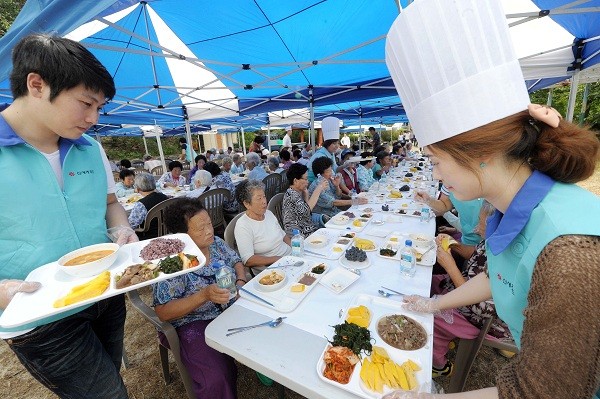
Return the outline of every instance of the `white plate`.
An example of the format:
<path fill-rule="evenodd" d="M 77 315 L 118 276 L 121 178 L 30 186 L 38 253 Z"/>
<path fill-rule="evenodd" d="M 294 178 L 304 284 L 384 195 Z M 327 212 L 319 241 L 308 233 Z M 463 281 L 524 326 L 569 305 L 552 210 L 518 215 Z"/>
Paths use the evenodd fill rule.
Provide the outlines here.
<path fill-rule="evenodd" d="M 332 270 L 318 282 L 336 293 L 340 293 L 344 290 L 360 277 L 360 276 L 343 268 L 338 267 Z"/>
<path fill-rule="evenodd" d="M 327 271 L 331 265 L 326 262 L 308 260 L 290 256 L 284 256 L 270 267 L 275 267 L 283 265 L 291 265 L 300 260 L 304 260 L 304 265 L 297 267 L 290 266 L 284 268 L 287 278 L 283 287 L 275 291 L 271 291 L 267 292 L 257 288 L 256 284 L 247 284 L 243 287 L 248 291 L 273 304 L 273 308 L 243 291 L 238 291 L 241 297 L 274 310 L 285 313 L 293 311 L 318 283 L 324 277 L 329 274 Z M 327 267 L 326 274 L 313 274 L 315 281 L 310 285 L 306 285 L 304 291 L 300 292 L 292 292 L 291 289 L 305 273 L 310 273 L 311 269 L 321 263 L 325 263 Z M 264 271 L 268 272 L 269 268 Z"/>
<path fill-rule="evenodd" d="M 346 319 L 347 309 L 361 305 L 367 306 L 371 313 L 371 321 L 368 328 L 373 339 L 373 345 L 383 347 L 394 362 L 400 364 L 408 360 L 412 360 L 420 366 L 421 370 L 415 373 L 417 381 L 420 385 L 419 391 L 430 392 L 433 339 L 433 316 L 414 313 L 404 310 L 400 301 L 363 294 L 359 294 L 350 301 L 342 318 L 336 322 L 330 322 L 331 325 L 342 323 Z M 393 314 L 403 314 L 419 322 L 425 329 L 428 335 L 428 340 L 426 346 L 416 351 L 403 351 L 395 348 L 384 342 L 377 332 L 377 322 L 381 317 Z M 341 384 L 323 377 L 324 366 L 323 355 L 331 344 L 327 343 L 316 365 L 316 371 L 322 381 L 354 394 L 362 398 L 379 398 L 393 390 L 386 386 L 382 394 L 369 390 L 362 386 L 360 376 L 361 362 L 356 364 L 348 384 Z M 329 340 L 333 339 L 334 331 L 330 328 L 330 333 L 325 337 Z M 363 352 L 362 357 L 366 356 Z"/>
<path fill-rule="evenodd" d="M 377 250 L 377 244 L 372 240 L 370 240 L 367 238 L 358 237 L 359 238 L 360 238 L 371 241 L 373 243 L 374 247 L 373 249 L 362 249 L 363 251 L 368 252 L 373 252 Z M 355 244 L 355 240 L 357 237 L 355 237 L 352 244 L 353 246 L 357 246 Z"/>
<path fill-rule="evenodd" d="M 306 238 L 304 243 L 309 243 L 313 235 L 327 237 L 328 241 L 326 245 L 321 247 L 316 247 L 312 245 L 308 244 L 305 245 L 305 252 L 310 255 L 314 255 L 328 259 L 337 259 L 345 253 L 345 249 L 351 245 L 354 239 L 350 238 L 341 237 L 344 233 L 337 229 L 333 229 L 321 228 Z M 345 244 L 338 242 L 341 240 L 348 240 Z M 334 252 L 334 248 L 340 249 Z"/>
<path fill-rule="evenodd" d="M 339 261 L 341 265 L 349 269 L 363 269 L 367 268 L 371 265 L 371 261 L 367 256 L 367 258 L 364 262 L 360 262 L 350 261 L 346 259 L 344 254 L 344 256 L 340 257 Z"/>
<path fill-rule="evenodd" d="M 387 229 L 383 228 L 373 228 L 366 232 L 365 233 L 365 234 L 377 237 L 382 238 L 386 237 L 389 233 L 389 231 Z"/>
<path fill-rule="evenodd" d="M 343 225 L 347 224 L 350 220 L 350 219 L 348 216 L 339 214 L 330 219 L 330 222 L 337 225 Z"/>
<path fill-rule="evenodd" d="M 177 238 L 185 242 L 184 253 L 196 255 L 200 263 L 199 266 L 170 274 L 160 273 L 158 277 L 144 282 L 120 289 L 116 289 L 115 276 L 122 273 L 127 267 L 140 262 L 139 253 L 151 240 L 146 240 L 124 245 L 119 249 L 117 259 L 109 269 L 111 276 L 111 282 L 109 288 L 99 296 L 59 308 L 54 308 L 53 303 L 58 299 L 64 296 L 74 287 L 90 281 L 95 277 L 80 278 L 71 276 L 59 270 L 57 262 L 52 262 L 35 269 L 27 276 L 26 281 L 37 281 L 42 282 L 42 287 L 34 293 L 17 293 L 0 317 L 0 326 L 7 328 L 13 328 L 89 304 L 135 289 L 197 270 L 206 263 L 205 257 L 190 237 L 186 234 L 172 234 L 163 238 Z"/>

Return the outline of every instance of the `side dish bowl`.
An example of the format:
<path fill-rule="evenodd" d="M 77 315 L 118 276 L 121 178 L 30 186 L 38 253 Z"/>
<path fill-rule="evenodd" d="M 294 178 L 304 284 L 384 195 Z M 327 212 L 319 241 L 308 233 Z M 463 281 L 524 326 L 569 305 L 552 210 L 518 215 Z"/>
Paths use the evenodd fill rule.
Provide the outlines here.
<path fill-rule="evenodd" d="M 119 245 L 114 243 L 102 243 L 92 245 L 72 251 L 63 256 L 57 261 L 59 269 L 72 276 L 77 277 L 91 277 L 97 275 L 112 266 L 118 255 Z"/>

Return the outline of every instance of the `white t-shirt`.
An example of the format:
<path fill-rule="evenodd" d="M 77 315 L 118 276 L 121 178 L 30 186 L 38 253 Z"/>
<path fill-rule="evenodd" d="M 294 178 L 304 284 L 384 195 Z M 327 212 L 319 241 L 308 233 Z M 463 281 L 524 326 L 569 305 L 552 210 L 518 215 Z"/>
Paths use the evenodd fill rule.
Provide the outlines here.
<path fill-rule="evenodd" d="M 283 137 L 282 147 L 284 147 L 291 148 L 292 146 L 291 138 L 288 134 L 284 134 L 286 135 Z"/>
<path fill-rule="evenodd" d="M 62 166 L 60 163 L 60 154 L 58 150 L 49 154 L 42 152 L 50 164 L 60 186 L 63 190 L 64 184 L 62 174 Z M 108 189 L 106 194 L 111 194 L 116 192 L 116 187 L 110 165 L 108 159 L 101 145 L 100 150 L 102 156 L 107 178 Z M 0 339 L 7 339 L 16 337 L 25 334 L 33 329 L 27 329 L 27 330 L 8 332 L 0 332 Z"/>
<path fill-rule="evenodd" d="M 271 256 L 283 256 L 291 254 L 291 247 L 283 241 L 285 233 L 279 224 L 275 216 L 271 211 L 267 210 L 265 214 L 265 219 L 261 221 L 253 220 L 245 214 L 239 218 L 236 224 L 234 233 L 239 254 L 245 264 L 252 255 Z"/>

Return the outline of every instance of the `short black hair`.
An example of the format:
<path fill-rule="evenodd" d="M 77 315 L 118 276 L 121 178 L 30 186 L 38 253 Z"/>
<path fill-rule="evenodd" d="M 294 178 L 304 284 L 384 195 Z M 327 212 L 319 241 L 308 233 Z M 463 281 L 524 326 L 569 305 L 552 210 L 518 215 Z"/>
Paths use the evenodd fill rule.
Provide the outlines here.
<path fill-rule="evenodd" d="M 317 158 L 313 160 L 312 165 L 312 169 L 313 173 L 315 176 L 321 174 L 326 170 L 333 165 L 333 163 L 331 159 L 327 157 L 322 156 Z"/>
<path fill-rule="evenodd" d="M 204 166 L 204 170 L 205 170 L 211 173 L 212 177 L 216 177 L 217 176 L 221 173 L 221 169 L 220 168 L 216 163 L 211 161 L 212 162 L 207 162 Z"/>
<path fill-rule="evenodd" d="M 179 143 L 185 143 L 187 142 L 186 138 L 182 137 L 180 138 L 179 139 Z"/>
<path fill-rule="evenodd" d="M 122 159 L 119 164 L 121 167 L 122 168 L 131 168 L 132 166 L 131 162 L 127 159 Z"/>
<path fill-rule="evenodd" d="M 188 223 L 190 219 L 205 209 L 200 201 L 191 198 L 183 197 L 173 201 L 171 205 L 166 208 L 164 212 L 164 222 L 169 232 L 174 233 L 188 233 Z"/>
<path fill-rule="evenodd" d="M 382 160 L 386 157 L 390 155 L 388 152 L 384 151 L 381 151 L 376 154 L 377 163 L 381 163 Z"/>
<path fill-rule="evenodd" d="M 396 154 L 398 150 L 402 148 L 400 145 L 394 145 L 392 148 L 392 154 Z"/>
<path fill-rule="evenodd" d="M 386 148 L 386 146 L 384 145 L 380 145 L 376 147 L 372 150 L 373 154 L 378 154 L 380 152 L 385 150 Z"/>
<path fill-rule="evenodd" d="M 297 149 L 293 150 L 293 156 L 298 159 L 302 158 L 302 154 L 301 150 Z"/>
<path fill-rule="evenodd" d="M 286 175 L 290 185 L 294 184 L 294 179 L 301 179 L 304 174 L 308 171 L 308 167 L 305 165 L 299 163 L 295 163 L 291 165 L 287 171 Z"/>
<path fill-rule="evenodd" d="M 368 130 L 371 131 L 375 131 L 376 129 L 375 128 L 371 126 L 371 128 L 370 126 Z"/>
<path fill-rule="evenodd" d="M 207 158 L 204 155 L 200 154 L 201 155 L 197 155 L 194 160 L 197 165 L 197 162 L 201 159 L 202 159 L 206 162 L 205 163 L 207 162 Z"/>
<path fill-rule="evenodd" d="M 81 44 L 69 39 L 43 34 L 33 34 L 22 38 L 12 51 L 13 68 L 10 77 L 10 85 L 12 94 L 15 99 L 27 95 L 27 77 L 29 73 L 37 73 L 49 85 L 50 89 L 49 101 L 53 101 L 62 91 L 71 89 L 81 84 L 86 88 L 95 92 L 102 92 L 106 99 L 112 99 L 116 92 L 114 81 L 111 75 L 95 56 Z"/>
<path fill-rule="evenodd" d="M 283 159 L 285 161 L 290 161 L 291 157 L 291 155 L 289 151 L 287 150 L 281 150 L 279 154 L 281 159 Z"/>
<path fill-rule="evenodd" d="M 129 169 L 124 169 L 120 171 L 119 174 L 120 179 L 123 180 L 128 176 L 135 176 L 135 172 Z"/>
<path fill-rule="evenodd" d="M 181 169 L 183 169 L 183 166 L 181 162 L 177 161 L 171 161 L 168 166 L 169 171 L 171 171 L 175 168 L 177 167 Z"/>
<path fill-rule="evenodd" d="M 256 136 L 253 140 L 254 142 L 258 144 L 262 144 L 265 140 L 264 137 L 260 136 Z"/>
<path fill-rule="evenodd" d="M 372 153 L 370 152 L 365 152 L 367 151 L 361 153 L 361 155 L 362 158 L 367 158 L 372 156 Z M 360 161 L 360 165 L 362 165 L 364 166 L 373 161 L 371 160 L 373 159 L 369 160 Z"/>
<path fill-rule="evenodd" d="M 325 140 L 323 143 L 323 147 L 327 149 L 334 143 L 339 141 L 339 139 L 332 139 L 328 140 Z"/>

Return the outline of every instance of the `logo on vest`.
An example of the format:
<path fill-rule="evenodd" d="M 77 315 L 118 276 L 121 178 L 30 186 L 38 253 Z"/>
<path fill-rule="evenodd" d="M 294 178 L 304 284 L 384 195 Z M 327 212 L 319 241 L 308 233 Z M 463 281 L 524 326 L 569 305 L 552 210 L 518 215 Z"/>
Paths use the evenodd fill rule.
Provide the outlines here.
<path fill-rule="evenodd" d="M 499 281 L 510 289 L 512 294 L 514 295 L 514 288 L 513 283 L 502 277 L 500 273 L 497 273 L 497 278 Z"/>
<path fill-rule="evenodd" d="M 94 174 L 94 170 L 80 170 L 82 171 L 78 171 L 74 172 L 72 171 L 68 173 L 70 177 L 71 176 L 72 177 L 76 175 L 78 176 L 85 175 L 89 175 Z"/>

